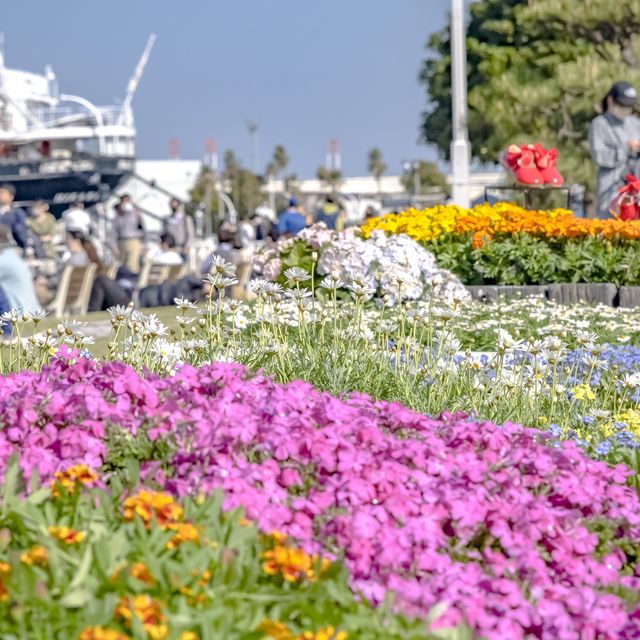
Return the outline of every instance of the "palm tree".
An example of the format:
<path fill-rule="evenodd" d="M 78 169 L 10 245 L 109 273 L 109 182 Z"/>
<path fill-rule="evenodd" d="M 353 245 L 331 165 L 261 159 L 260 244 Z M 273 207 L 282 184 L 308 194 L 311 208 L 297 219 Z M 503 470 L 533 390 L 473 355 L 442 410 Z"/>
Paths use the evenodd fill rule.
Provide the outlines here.
<path fill-rule="evenodd" d="M 317 174 L 316 174 L 319 181 L 324 184 L 329 191 L 335 192 L 342 181 L 342 174 L 340 170 L 336 169 L 330 169 L 324 166 L 318 167 Z"/>
<path fill-rule="evenodd" d="M 378 193 L 381 191 L 380 184 L 381 179 L 385 172 L 387 167 L 383 160 L 382 152 L 377 147 L 370 150 L 368 154 L 368 170 L 376 180 Z"/>

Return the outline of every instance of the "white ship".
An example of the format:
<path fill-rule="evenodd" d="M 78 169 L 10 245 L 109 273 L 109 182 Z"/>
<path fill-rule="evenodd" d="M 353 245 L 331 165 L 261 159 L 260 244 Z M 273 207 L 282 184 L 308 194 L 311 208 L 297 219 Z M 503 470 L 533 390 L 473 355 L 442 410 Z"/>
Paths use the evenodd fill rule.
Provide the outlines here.
<path fill-rule="evenodd" d="M 5 67 L 3 51 L 0 51 L 0 183 L 11 183 L 16 188 L 16 201 L 24 205 L 39 199 L 47 201 L 53 214 L 58 215 L 73 202 L 82 202 L 89 206 L 104 202 L 121 183 L 133 173 L 135 156 L 135 133 L 132 102 L 156 36 L 151 35 L 128 86 L 126 96 L 120 106 L 97 106 L 85 98 L 59 92 L 57 78 L 49 66 L 43 75 Z"/>

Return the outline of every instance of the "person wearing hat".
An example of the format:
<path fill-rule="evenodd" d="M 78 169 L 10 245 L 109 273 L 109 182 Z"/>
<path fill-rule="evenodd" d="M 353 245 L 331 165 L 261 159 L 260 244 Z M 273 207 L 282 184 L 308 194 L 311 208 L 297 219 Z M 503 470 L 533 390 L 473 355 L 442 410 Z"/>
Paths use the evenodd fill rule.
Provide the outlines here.
<path fill-rule="evenodd" d="M 289 205 L 287 209 L 280 214 L 277 225 L 277 232 L 279 237 L 289 237 L 297 235 L 299 232 L 307 226 L 307 221 L 303 214 L 299 211 L 297 199 L 293 197 L 289 201 Z"/>
<path fill-rule="evenodd" d="M 633 114 L 637 99 L 637 90 L 627 82 L 620 81 L 614 84 L 602 101 L 601 114 L 592 121 L 589 134 L 591 157 L 598 167 L 597 186 L 597 213 L 600 218 L 610 217 L 609 211 L 611 203 L 618 195 L 618 191 L 625 183 L 625 175 L 632 174 L 640 179 L 640 119 Z"/>

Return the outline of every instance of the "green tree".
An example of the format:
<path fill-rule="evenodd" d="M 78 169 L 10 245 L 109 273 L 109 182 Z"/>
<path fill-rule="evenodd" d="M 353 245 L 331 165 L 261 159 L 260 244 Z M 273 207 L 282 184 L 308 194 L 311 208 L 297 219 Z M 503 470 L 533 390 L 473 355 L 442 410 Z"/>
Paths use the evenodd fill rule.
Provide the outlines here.
<path fill-rule="evenodd" d="M 230 195 L 240 215 L 244 217 L 250 215 L 261 202 L 263 198 L 261 191 L 263 184 L 262 178 L 242 166 L 238 160 L 233 150 L 227 150 L 224 154 L 223 187 L 226 193 Z"/>
<path fill-rule="evenodd" d="M 332 169 L 322 166 L 318 168 L 316 175 L 318 179 L 329 191 L 334 192 L 338 189 L 342 181 L 342 172 L 337 169 Z"/>
<path fill-rule="evenodd" d="M 281 172 L 285 170 L 289 164 L 289 157 L 283 145 L 276 145 L 273 152 L 272 157 L 266 168 L 267 176 L 272 176 L 273 178 L 277 178 Z"/>
<path fill-rule="evenodd" d="M 428 193 L 438 187 L 443 193 L 448 194 L 449 189 L 446 176 L 440 171 L 434 162 L 420 161 L 417 170 L 418 178 L 416 181 L 416 169 L 402 175 L 401 181 L 407 192 L 415 193 L 416 189 L 416 184 L 419 184 L 420 195 Z"/>
<path fill-rule="evenodd" d="M 367 165 L 368 171 L 376 180 L 378 192 L 380 192 L 380 181 L 385 172 L 387 167 L 383 159 L 382 152 L 377 147 L 370 150 L 368 154 Z"/>
<path fill-rule="evenodd" d="M 640 84 L 640 43 L 636 34 L 640 29 L 640 0 L 617 3 L 601 0 L 578 2 L 570 0 L 481 0 L 470 5 L 471 14 L 467 32 L 469 99 L 469 130 L 473 156 L 483 161 L 495 162 L 507 144 L 539 141 L 546 146 L 556 146 L 560 153 L 559 167 L 569 181 L 593 187 L 595 169 L 589 157 L 587 136 L 589 123 L 597 113 L 597 105 L 614 81 L 623 79 Z M 425 141 L 436 145 L 444 157 L 448 159 L 451 136 L 451 67 L 449 33 L 447 29 L 431 36 L 429 44 L 432 54 L 422 67 L 420 78 L 426 87 L 430 102 L 422 122 L 422 136 Z"/>

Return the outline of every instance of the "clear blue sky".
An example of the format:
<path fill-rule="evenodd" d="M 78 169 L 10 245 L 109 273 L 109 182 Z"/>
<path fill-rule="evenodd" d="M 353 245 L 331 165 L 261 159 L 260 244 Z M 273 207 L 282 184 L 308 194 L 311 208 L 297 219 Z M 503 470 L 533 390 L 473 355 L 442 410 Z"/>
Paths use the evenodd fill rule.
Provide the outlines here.
<path fill-rule="evenodd" d="M 7 66 L 40 72 L 48 62 L 54 66 L 62 91 L 83 96 L 103 105 L 123 97 L 127 82 L 150 32 L 158 34 L 156 44 L 134 102 L 138 139 L 138 158 L 166 158 L 168 138 L 179 138 L 182 158 L 202 158 L 204 138 L 216 138 L 220 149 L 233 148 L 248 166 L 251 148 L 245 122 L 249 117 L 259 122 L 260 163 L 264 165 L 276 143 L 284 144 L 291 158 L 290 168 L 302 177 L 311 176 L 323 161 L 327 139 L 334 137 L 341 142 L 345 174 L 365 174 L 367 149 L 380 147 L 391 172 L 398 172 L 402 159 L 434 159 L 434 151 L 417 144 L 419 119 L 426 98 L 416 79 L 429 33 L 443 27 L 450 0 L 167 0 L 16 0 L 4 3 L 0 28 L 5 34 Z"/>

